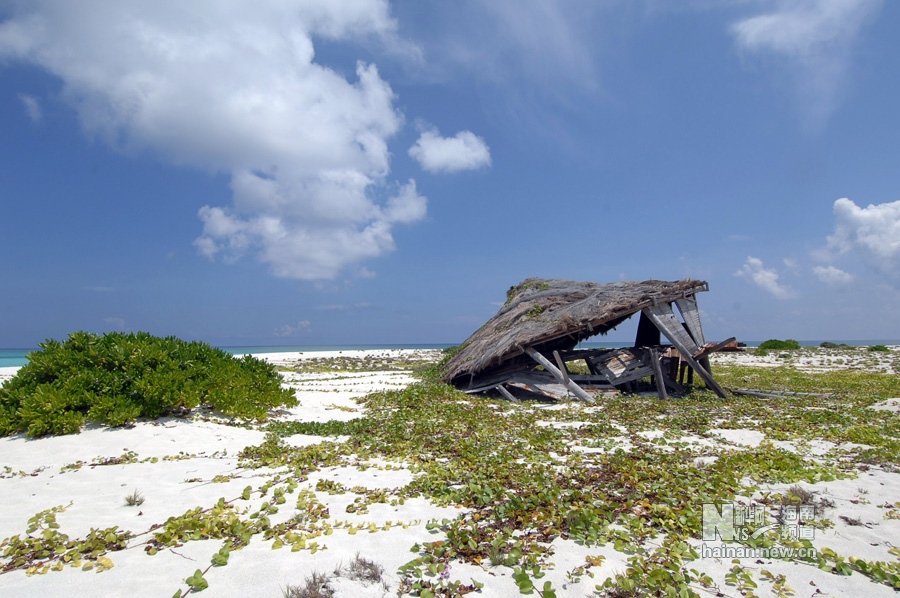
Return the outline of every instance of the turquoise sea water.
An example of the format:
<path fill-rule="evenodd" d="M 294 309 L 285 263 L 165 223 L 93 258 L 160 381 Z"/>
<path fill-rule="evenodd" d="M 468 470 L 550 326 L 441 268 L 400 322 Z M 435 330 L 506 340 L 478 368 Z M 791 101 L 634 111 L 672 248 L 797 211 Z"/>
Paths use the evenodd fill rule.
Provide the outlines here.
<path fill-rule="evenodd" d="M 225 351 L 235 355 L 272 353 L 283 352 L 341 351 L 377 349 L 442 349 L 453 345 L 449 344 L 370 344 L 365 345 L 305 346 L 263 346 L 221 347 Z M 21 367 L 27 363 L 27 354 L 38 349 L 0 349 L 0 367 Z M 853 340 L 827 339 L 837 343 L 844 343 L 854 346 L 869 346 L 878 344 L 889 345 L 900 345 L 900 339 L 881 339 Z M 631 343 L 624 342 L 582 342 L 578 348 L 613 348 L 627 346 Z M 804 346 L 819 346 L 823 340 L 799 341 Z M 749 348 L 757 346 L 763 341 L 744 341 Z"/>

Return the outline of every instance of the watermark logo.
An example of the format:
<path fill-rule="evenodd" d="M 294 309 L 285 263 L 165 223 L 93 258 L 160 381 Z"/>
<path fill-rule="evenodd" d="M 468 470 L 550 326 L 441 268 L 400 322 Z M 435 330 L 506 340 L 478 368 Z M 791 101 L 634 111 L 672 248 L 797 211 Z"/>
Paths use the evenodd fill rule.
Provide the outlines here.
<path fill-rule="evenodd" d="M 814 558 L 817 551 L 813 548 L 795 548 L 787 546 L 763 547 L 745 546 L 747 542 L 762 537 L 772 530 L 777 531 L 780 539 L 789 541 L 810 540 L 814 539 L 815 529 L 814 522 L 816 513 L 814 505 L 786 505 L 781 508 L 781 513 L 778 521 L 770 523 L 765 505 L 739 505 L 731 503 L 704 503 L 702 514 L 702 539 L 701 556 L 717 558 L 786 558 L 791 557 Z M 709 543 L 718 541 L 723 544 L 711 545 Z M 725 543 L 731 543 L 736 545 L 722 545 Z"/>

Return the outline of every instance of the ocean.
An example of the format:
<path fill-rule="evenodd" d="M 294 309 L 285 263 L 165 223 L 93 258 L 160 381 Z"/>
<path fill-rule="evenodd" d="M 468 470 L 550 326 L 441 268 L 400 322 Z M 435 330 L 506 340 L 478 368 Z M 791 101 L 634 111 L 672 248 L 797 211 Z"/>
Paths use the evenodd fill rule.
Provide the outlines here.
<path fill-rule="evenodd" d="M 283 352 L 344 351 L 359 350 L 388 349 L 443 349 L 454 345 L 451 344 L 366 344 L 364 345 L 302 346 L 233 346 L 220 348 L 234 355 L 274 353 Z M 28 353 L 39 349 L 0 349 L 0 367 L 22 367 L 28 362 L 27 357 Z M 831 342 L 848 344 L 852 346 L 891 345 L 900 345 L 900 339 L 871 339 L 867 340 L 832 340 Z M 628 342 L 584 342 L 579 344 L 577 348 L 615 348 L 629 346 Z M 824 341 L 820 340 L 799 341 L 802 346 L 818 346 Z M 749 347 L 758 346 L 762 341 L 743 341 Z"/>

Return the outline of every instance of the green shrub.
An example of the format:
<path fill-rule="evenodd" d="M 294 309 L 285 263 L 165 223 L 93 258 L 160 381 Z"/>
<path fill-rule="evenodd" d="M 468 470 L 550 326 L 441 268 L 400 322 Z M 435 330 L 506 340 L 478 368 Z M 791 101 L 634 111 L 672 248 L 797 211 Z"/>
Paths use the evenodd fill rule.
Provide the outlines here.
<path fill-rule="evenodd" d="M 798 341 L 791 339 L 786 340 L 770 339 L 760 344 L 758 349 L 769 350 L 791 350 L 800 349 L 800 345 Z"/>
<path fill-rule="evenodd" d="M 887 346 L 883 345 L 872 345 L 874 346 L 869 346 L 867 350 L 870 352 L 888 352 L 889 350 Z"/>
<path fill-rule="evenodd" d="M 828 341 L 820 343 L 820 348 L 837 349 L 846 349 L 853 348 L 849 345 L 841 342 L 840 344 Z"/>
<path fill-rule="evenodd" d="M 764 357 L 769 355 L 769 352 L 765 349 L 761 347 L 757 347 L 752 353 L 756 356 Z"/>
<path fill-rule="evenodd" d="M 145 333 L 110 333 L 102 336 L 84 332 L 75 332 L 64 342 L 48 340 L 40 345 L 42 349 L 28 355 L 29 362 L 0 388 L 0 437 L 24 431 L 29 437 L 78 432 L 87 419 L 115 427 L 124 425 L 140 417 L 157 418 L 170 413 L 190 410 L 202 404 L 234 417 L 263 418 L 270 407 L 295 406 L 297 402 L 292 392 L 281 387 L 280 380 L 272 365 L 248 356 L 238 358 L 200 342 L 187 342 L 173 337 L 161 338 Z"/>

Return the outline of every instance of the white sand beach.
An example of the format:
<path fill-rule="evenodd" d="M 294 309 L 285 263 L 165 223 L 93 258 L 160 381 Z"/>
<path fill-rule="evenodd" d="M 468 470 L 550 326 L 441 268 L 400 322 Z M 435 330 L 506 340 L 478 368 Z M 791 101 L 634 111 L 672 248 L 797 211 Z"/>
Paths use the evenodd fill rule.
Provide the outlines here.
<path fill-rule="evenodd" d="M 168 418 L 118 429 L 89 426 L 77 435 L 29 439 L 19 435 L 0 439 L 0 483 L 4 506 L 0 513 L 0 540 L 25 535 L 31 519 L 41 512 L 53 511 L 58 528 L 47 525 L 32 530 L 32 537 L 56 531 L 72 539 L 89 537 L 92 530 L 133 532 L 124 549 L 106 552 L 105 559 L 27 570 L 18 567 L 0 574 L 0 597 L 40 596 L 168 596 L 189 593 L 185 580 L 201 569 L 208 596 L 277 598 L 316 574 L 327 575 L 332 596 L 396 596 L 401 580 L 397 569 L 415 557 L 412 546 L 444 537 L 426 528 L 427 522 L 454 518 L 464 511 L 460 505 L 438 506 L 423 498 L 371 504 L 363 514 L 347 509 L 362 492 L 404 487 L 416 478 L 408 463 L 361 459 L 319 469 L 288 483 L 289 472 L 272 468 L 242 469 L 237 455 L 246 447 L 262 444 L 266 434 L 257 427 L 238 426 L 201 410 L 184 419 Z M 437 351 L 392 350 L 265 354 L 260 356 L 282 367 L 295 367 L 332 359 L 354 360 L 360 370 L 283 372 L 285 384 L 296 390 L 300 405 L 276 413 L 274 420 L 312 422 L 347 421 L 366 415 L 355 399 L 372 392 L 402 388 L 416 380 L 408 369 L 363 370 L 366 364 L 416 363 L 437 359 Z M 816 530 L 813 545 L 876 561 L 896 561 L 889 551 L 900 536 L 900 518 L 886 516 L 900 508 L 900 474 L 875 467 L 855 478 L 801 485 L 829 501 L 832 526 Z M 211 558 L 223 547 L 223 540 L 189 540 L 169 548 L 147 543 L 166 521 L 196 508 L 247 516 L 277 503 L 276 496 L 286 498 L 269 517 L 272 525 L 303 518 L 310 538 L 300 551 L 258 534 L 243 549 L 231 551 L 226 566 L 213 565 Z M 557 596 L 587 596 L 608 576 L 626 571 L 628 556 L 610 545 L 589 547 L 560 537 L 553 540 L 553 565 L 536 585 L 551 582 Z M 783 576 L 798 596 L 897 596 L 893 589 L 859 574 L 841 576 L 806 565 L 776 560 L 746 561 L 747 568 Z M 519 596 L 511 567 L 453 563 L 445 576 L 467 584 L 477 580 L 484 596 Z M 684 437 L 682 441 L 704 447 L 712 463 L 720 450 L 744 450 L 766 441 L 766 434 L 750 427 L 714 429 L 708 438 Z M 725 582 L 733 560 L 713 557 L 695 560 L 689 565 L 710 576 L 724 596 L 740 596 L 737 588 Z M 665 431 L 648 430 L 639 436 L 624 434 L 607 447 L 573 446 L 572 455 L 604 454 L 617 448 L 629 451 L 636 439 L 659 441 Z M 544 427 L 577 428 L 579 409 L 596 411 L 604 407 L 560 406 L 571 415 L 568 422 L 539 421 Z M 341 442 L 343 438 L 294 434 L 284 440 L 294 446 Z M 834 445 L 800 446 L 778 440 L 783 448 L 808 455 L 841 448 Z M 367 577 L 351 570 L 360 561 L 383 567 L 382 575 Z M 603 564 L 576 579 L 567 574 L 591 559 Z M 767 361 L 744 354 L 721 357 L 764 366 Z M 784 492 L 790 484 L 761 487 L 761 493 Z M 773 586 L 763 584 L 755 591 L 761 596 L 775 596 Z M 876 407 L 893 410 L 900 399 L 891 399 Z M 328 492 L 336 483 L 355 492 Z M 548 406 L 518 406 L 548 414 Z M 2 368 L 0 376 L 12 376 L 16 368 Z M 128 496 L 142 499 L 141 504 L 126 505 Z M 310 516 L 327 508 L 329 518 Z M 714 591 L 697 587 L 702 595 L 717 595 Z"/>

